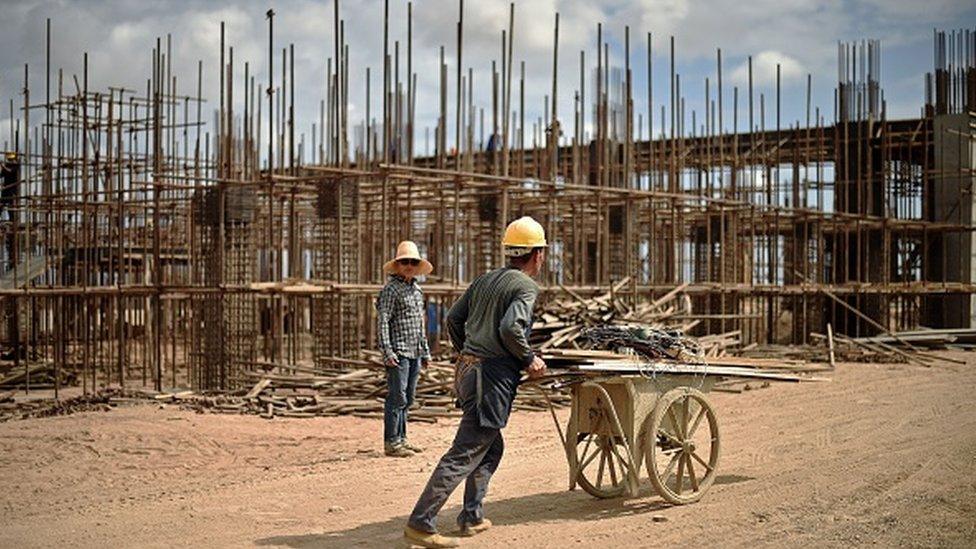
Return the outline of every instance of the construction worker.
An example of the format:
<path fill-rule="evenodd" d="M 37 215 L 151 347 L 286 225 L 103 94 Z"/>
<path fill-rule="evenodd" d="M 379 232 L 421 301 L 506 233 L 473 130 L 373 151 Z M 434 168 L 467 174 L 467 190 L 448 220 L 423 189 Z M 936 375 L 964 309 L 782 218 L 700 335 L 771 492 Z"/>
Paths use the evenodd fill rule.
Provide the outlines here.
<path fill-rule="evenodd" d="M 20 179 L 20 165 L 17 152 L 7 152 L 3 163 L 0 163 L 0 181 L 2 181 L 2 188 L 0 188 L 0 213 L 7 212 L 9 220 L 13 220 L 15 216 L 15 205 L 16 200 L 19 195 Z"/>
<path fill-rule="evenodd" d="M 417 276 L 430 274 L 433 269 L 432 264 L 420 256 L 417 245 L 411 241 L 399 242 L 395 258 L 384 264 L 384 270 L 389 276 L 388 282 L 381 291 L 377 301 L 378 343 L 386 369 L 388 389 L 384 407 L 384 452 L 389 457 L 407 457 L 423 451 L 421 447 L 411 444 L 406 438 L 406 427 L 408 410 L 414 399 L 417 381 L 421 367 L 426 366 L 431 358 L 424 326 L 424 296 L 416 280 Z"/>
<path fill-rule="evenodd" d="M 483 502 L 491 476 L 498 467 L 504 448 L 501 430 L 506 425 L 523 371 L 533 380 L 545 373 L 546 365 L 528 346 L 532 311 L 539 289 L 533 278 L 539 274 L 544 264 L 547 244 L 543 227 L 530 217 L 523 217 L 508 225 L 502 242 L 509 265 L 485 274 L 475 280 L 449 311 L 446 323 L 453 347 L 459 354 L 455 367 L 455 393 L 463 414 L 451 447 L 438 462 L 408 521 L 404 535 L 410 543 L 430 548 L 456 547 L 458 539 L 438 534 L 436 527 L 436 516 L 455 488 L 465 480 L 463 509 L 457 518 L 458 536 L 470 536 L 485 531 L 492 523 L 484 517 Z"/>

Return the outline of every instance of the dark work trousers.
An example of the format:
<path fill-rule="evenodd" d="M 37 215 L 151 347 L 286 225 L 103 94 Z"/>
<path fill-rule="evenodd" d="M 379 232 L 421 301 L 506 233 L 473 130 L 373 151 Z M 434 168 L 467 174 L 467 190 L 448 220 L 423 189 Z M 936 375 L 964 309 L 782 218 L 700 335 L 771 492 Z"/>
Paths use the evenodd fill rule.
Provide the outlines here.
<path fill-rule="evenodd" d="M 458 526 L 478 524 L 484 519 L 483 503 L 491 476 L 496 471 L 504 451 L 503 437 L 500 429 L 482 427 L 479 423 L 477 386 L 479 373 L 476 368 L 470 368 L 460 383 L 458 396 L 462 406 L 463 414 L 451 447 L 436 466 L 408 521 L 408 525 L 414 529 L 430 533 L 436 532 L 436 516 L 456 487 L 465 479 L 464 506 L 457 518 Z"/>

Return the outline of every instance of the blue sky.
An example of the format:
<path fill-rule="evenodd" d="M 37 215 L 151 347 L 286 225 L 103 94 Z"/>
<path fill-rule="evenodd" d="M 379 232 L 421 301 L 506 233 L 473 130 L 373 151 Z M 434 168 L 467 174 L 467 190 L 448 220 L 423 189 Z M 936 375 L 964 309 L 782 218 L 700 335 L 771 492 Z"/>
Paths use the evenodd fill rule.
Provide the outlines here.
<path fill-rule="evenodd" d="M 646 112 L 646 32 L 653 32 L 655 120 L 661 103 L 668 103 L 668 39 L 675 35 L 677 63 L 688 111 L 695 108 L 701 121 L 705 77 L 715 78 L 716 48 L 722 48 L 727 130 L 731 125 L 732 85 L 744 86 L 743 68 L 748 55 L 754 55 L 757 92 L 765 93 L 771 105 L 776 62 L 783 65 L 783 125 L 805 118 L 805 75 L 813 74 L 813 103 L 832 119 L 837 41 L 880 39 L 882 43 L 882 79 L 890 118 L 916 117 L 923 100 L 923 74 L 931 69 L 933 29 L 976 28 L 976 3 L 959 0 L 933 0 L 924 3 L 904 0 L 756 0 L 749 2 L 670 0 L 525 0 L 516 2 L 515 59 L 527 62 L 527 120 L 542 115 L 543 95 L 550 93 L 552 69 L 552 30 L 555 13 L 560 12 L 559 110 L 565 126 L 571 126 L 573 93 L 578 84 L 580 49 L 585 49 L 589 66 L 595 58 L 596 26 L 601 21 L 611 46 L 611 65 L 622 65 L 624 26 L 631 25 L 636 110 Z M 304 0 L 289 2 L 239 2 L 194 0 L 148 3 L 136 0 L 90 0 L 82 2 L 55 1 L 5 2 L 4 32 L 0 34 L 0 142 L 9 134 L 9 99 L 20 108 L 24 63 L 30 65 L 32 97 L 44 97 L 44 20 L 53 18 L 53 67 L 64 67 L 66 79 L 81 72 L 82 52 L 89 52 L 93 87 L 124 85 L 143 89 L 150 70 L 150 53 L 156 37 L 172 33 L 175 71 L 185 92 L 195 85 L 197 59 L 204 63 L 204 92 L 213 107 L 217 100 L 220 20 L 227 22 L 227 44 L 235 46 L 236 74 L 242 74 L 245 59 L 261 81 L 267 64 L 267 29 L 264 14 L 270 5 L 276 10 L 276 50 L 294 42 L 296 50 L 298 133 L 310 131 L 324 93 L 326 59 L 332 55 L 333 3 Z M 418 148 L 422 151 L 424 126 L 433 126 L 437 107 L 438 46 L 445 45 L 450 69 L 449 121 L 453 119 L 455 24 L 458 13 L 457 0 L 417 0 L 414 4 L 414 63 L 418 76 Z M 372 113 L 380 112 L 382 36 L 382 0 L 341 3 L 350 49 L 350 118 L 354 123 L 364 116 L 365 67 L 373 67 Z M 490 60 L 499 56 L 500 31 L 507 26 L 508 1 L 470 0 L 465 5 L 464 65 L 475 70 L 475 104 L 490 108 Z M 406 1 L 391 0 L 391 40 L 406 40 Z"/>

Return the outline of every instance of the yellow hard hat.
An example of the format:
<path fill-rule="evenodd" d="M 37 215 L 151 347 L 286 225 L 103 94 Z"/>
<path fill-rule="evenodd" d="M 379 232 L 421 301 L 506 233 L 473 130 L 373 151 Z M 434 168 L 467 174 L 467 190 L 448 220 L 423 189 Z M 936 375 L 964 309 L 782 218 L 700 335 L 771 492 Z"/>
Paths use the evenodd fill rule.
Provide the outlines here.
<path fill-rule="evenodd" d="M 7 160 L 16 160 L 17 156 L 17 152 L 10 151 L 5 154 Z"/>
<path fill-rule="evenodd" d="M 502 243 L 506 250 L 506 255 L 521 255 L 528 252 L 533 248 L 548 246 L 546 239 L 545 231 L 542 225 L 529 216 L 524 216 L 510 223 L 506 228 Z"/>

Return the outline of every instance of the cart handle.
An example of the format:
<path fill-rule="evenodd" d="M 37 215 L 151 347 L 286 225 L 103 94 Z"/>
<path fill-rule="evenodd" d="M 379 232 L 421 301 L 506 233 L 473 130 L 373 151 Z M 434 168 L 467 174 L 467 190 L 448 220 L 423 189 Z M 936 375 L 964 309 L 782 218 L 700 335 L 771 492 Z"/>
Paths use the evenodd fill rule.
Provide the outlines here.
<path fill-rule="evenodd" d="M 545 377 L 540 379 L 532 380 L 524 379 L 519 382 L 520 385 L 531 385 L 543 395 L 545 399 L 558 434 L 562 443 L 564 450 L 566 447 L 566 438 L 560 426 L 554 410 L 554 406 L 547 392 L 538 382 L 545 381 Z"/>

